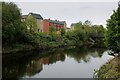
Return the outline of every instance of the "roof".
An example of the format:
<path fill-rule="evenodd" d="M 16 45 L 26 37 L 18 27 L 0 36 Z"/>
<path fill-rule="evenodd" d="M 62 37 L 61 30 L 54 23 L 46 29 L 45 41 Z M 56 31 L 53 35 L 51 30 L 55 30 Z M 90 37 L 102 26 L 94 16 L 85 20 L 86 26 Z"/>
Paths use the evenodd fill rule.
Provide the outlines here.
<path fill-rule="evenodd" d="M 30 14 L 37 19 L 42 19 L 43 21 L 43 17 L 39 14 L 33 13 L 28 13 Z"/>
<path fill-rule="evenodd" d="M 22 15 L 22 17 L 24 20 L 27 16 L 28 15 Z"/>
<path fill-rule="evenodd" d="M 52 20 L 48 19 L 50 23 L 51 22 L 52 23 L 64 25 L 65 23 L 65 21 L 64 21 Z"/>
<path fill-rule="evenodd" d="M 67 29 L 70 29 L 68 26 Z"/>
<path fill-rule="evenodd" d="M 43 21 L 43 17 L 39 14 L 33 13 L 28 13 L 31 14 L 34 18 L 38 19 L 42 19 Z M 22 15 L 23 20 L 24 19 L 27 18 L 28 15 Z"/>

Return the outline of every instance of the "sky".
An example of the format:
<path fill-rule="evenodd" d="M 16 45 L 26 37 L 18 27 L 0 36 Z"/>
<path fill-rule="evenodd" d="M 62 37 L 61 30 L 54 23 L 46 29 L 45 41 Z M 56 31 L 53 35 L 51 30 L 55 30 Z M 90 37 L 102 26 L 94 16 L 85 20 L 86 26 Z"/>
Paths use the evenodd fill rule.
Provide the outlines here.
<path fill-rule="evenodd" d="M 85 22 L 83 21 L 88 20 L 92 22 L 92 24 L 96 24 L 100 25 L 101 23 L 105 28 L 106 24 L 106 20 L 109 19 L 110 15 L 114 12 L 112 11 L 117 9 L 118 1 L 119 0 L 108 0 L 110 1 L 106 0 L 102 0 L 102 2 L 99 0 L 95 0 L 97 1 L 92 0 L 91 3 L 89 0 L 89 2 L 85 0 L 83 1 L 84 0 L 79 1 L 75 0 L 73 3 L 73 0 L 69 0 L 69 2 L 66 0 L 62 0 L 59 2 L 59 0 L 58 1 L 58 2 L 53 0 L 49 0 L 52 2 L 47 2 L 40 0 L 39 1 L 35 0 L 34 1 L 32 0 L 30 2 L 24 1 L 26 2 L 19 1 L 15 1 L 13 0 L 13 2 L 15 2 L 21 10 L 21 13 L 24 14 L 28 14 L 30 12 L 37 13 L 41 15 L 44 19 L 49 19 L 49 18 L 53 20 L 58 19 L 56 20 L 62 21 L 66 21 L 67 25 L 67 27 L 70 27 L 71 23 L 75 23 L 80 21 Z"/>

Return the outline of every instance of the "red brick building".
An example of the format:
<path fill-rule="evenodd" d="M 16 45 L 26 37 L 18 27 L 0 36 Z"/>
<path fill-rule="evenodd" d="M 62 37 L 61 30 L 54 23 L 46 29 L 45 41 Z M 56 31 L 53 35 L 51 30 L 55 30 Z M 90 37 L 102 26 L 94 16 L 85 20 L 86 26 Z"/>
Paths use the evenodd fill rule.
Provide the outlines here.
<path fill-rule="evenodd" d="M 54 26 L 56 31 L 58 31 L 62 28 L 66 29 L 66 22 L 64 21 L 52 20 L 48 19 L 44 19 L 43 24 L 44 28 L 43 26 L 43 32 L 49 32 L 49 28 L 50 26 Z"/>

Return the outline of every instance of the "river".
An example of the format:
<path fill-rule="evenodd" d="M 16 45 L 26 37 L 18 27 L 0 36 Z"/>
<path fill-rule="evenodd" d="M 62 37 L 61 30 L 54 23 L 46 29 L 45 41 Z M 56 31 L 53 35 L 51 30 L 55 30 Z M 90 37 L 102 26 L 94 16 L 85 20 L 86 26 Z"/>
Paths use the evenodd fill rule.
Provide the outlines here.
<path fill-rule="evenodd" d="M 93 76 L 94 70 L 99 69 L 102 64 L 106 63 L 109 59 L 114 58 L 111 56 L 107 54 L 108 50 L 101 48 L 79 48 L 81 49 L 75 48 L 68 48 L 62 49 L 64 48 L 58 48 L 60 49 L 55 49 L 43 51 L 35 51 L 37 50 L 31 51 L 26 51 L 3 56 L 2 63 L 2 77 L 5 78 L 93 78 Z"/>

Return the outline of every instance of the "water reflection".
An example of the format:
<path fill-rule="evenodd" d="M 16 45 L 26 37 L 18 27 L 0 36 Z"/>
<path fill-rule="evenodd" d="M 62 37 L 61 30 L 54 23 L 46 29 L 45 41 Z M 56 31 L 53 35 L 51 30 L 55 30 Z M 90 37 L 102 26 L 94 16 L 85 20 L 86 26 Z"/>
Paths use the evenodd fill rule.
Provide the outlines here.
<path fill-rule="evenodd" d="M 102 57 L 103 53 L 105 50 L 106 49 L 101 49 L 95 48 L 87 49 L 84 47 L 85 48 L 77 49 L 79 48 L 74 48 L 67 50 L 66 49 L 67 56 L 74 58 L 79 64 L 82 60 L 83 61 L 87 63 L 89 60 L 90 62 L 91 57 L 95 57 L 93 58 L 98 57 Z"/>
<path fill-rule="evenodd" d="M 36 51 L 22 52 L 23 55 L 21 56 L 20 54 L 22 53 L 18 53 L 15 55 L 12 54 L 8 56 L 3 56 L 2 74 L 3 78 L 19 78 L 27 76 L 30 77 L 39 73 L 43 70 L 44 70 L 44 69 L 43 65 L 47 65 L 49 66 L 50 64 L 57 63 L 57 61 L 59 61 L 64 62 L 67 57 L 72 58 L 74 58 L 75 61 L 79 63 L 82 61 L 86 63 L 87 63 L 92 59 L 90 58 L 94 58 L 98 57 L 101 58 L 105 49 L 98 49 L 94 48 L 96 49 L 91 48 L 93 49 L 81 48 L 82 49 L 74 48 L 68 48 L 64 49 L 60 48 L 62 49 L 57 49 L 50 51 Z"/>

